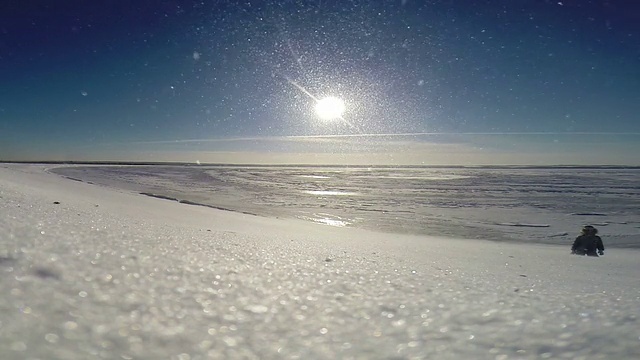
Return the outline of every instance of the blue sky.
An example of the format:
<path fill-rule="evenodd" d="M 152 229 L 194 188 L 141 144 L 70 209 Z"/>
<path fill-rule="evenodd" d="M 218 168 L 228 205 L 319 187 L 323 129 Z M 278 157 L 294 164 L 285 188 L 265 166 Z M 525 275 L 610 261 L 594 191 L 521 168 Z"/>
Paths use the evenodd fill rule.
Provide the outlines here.
<path fill-rule="evenodd" d="M 640 164 L 640 79 L 640 12 L 638 4 L 615 5 L 596 1 L 355 1 L 349 2 L 313 1 L 291 2 L 141 2 L 115 1 L 103 3 L 76 1 L 4 5 L 0 17 L 0 160 L 77 160 L 188 161 L 250 163 L 471 164 Z M 322 121 L 314 111 L 316 99 L 335 95 L 346 102 L 344 120 Z"/>

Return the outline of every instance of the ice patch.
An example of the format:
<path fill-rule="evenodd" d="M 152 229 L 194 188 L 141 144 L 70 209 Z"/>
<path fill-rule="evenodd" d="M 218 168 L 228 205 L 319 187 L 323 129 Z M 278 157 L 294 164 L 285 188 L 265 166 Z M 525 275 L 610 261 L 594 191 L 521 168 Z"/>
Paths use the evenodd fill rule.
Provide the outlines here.
<path fill-rule="evenodd" d="M 386 175 L 381 175 L 361 176 L 361 178 L 386 179 L 418 180 L 438 181 L 445 180 L 457 180 L 473 178 L 473 176 L 461 175 L 448 174 L 426 175 L 427 176 L 415 175 L 391 174 Z"/>
<path fill-rule="evenodd" d="M 337 196 L 349 196 L 358 195 L 358 193 L 354 192 L 343 191 L 331 190 L 310 190 L 308 191 L 304 191 L 304 193 L 315 195 Z"/>
<path fill-rule="evenodd" d="M 298 175 L 298 177 L 306 178 L 319 179 L 330 179 L 330 177 L 329 176 L 315 175 Z"/>
<path fill-rule="evenodd" d="M 541 228 L 550 227 L 550 225 L 548 224 L 538 224 L 518 223 L 514 223 L 506 222 L 504 223 L 496 223 L 496 225 L 506 226 L 521 227 L 528 227 Z"/>
<path fill-rule="evenodd" d="M 566 232 L 561 232 L 563 233 L 552 234 L 547 237 L 562 237 L 567 236 L 570 234 Z"/>

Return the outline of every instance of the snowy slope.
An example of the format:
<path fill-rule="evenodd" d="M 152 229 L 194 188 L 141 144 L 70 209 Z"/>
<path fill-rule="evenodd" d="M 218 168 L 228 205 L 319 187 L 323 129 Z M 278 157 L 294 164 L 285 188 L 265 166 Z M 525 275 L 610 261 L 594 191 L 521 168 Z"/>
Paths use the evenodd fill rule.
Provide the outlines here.
<path fill-rule="evenodd" d="M 357 229 L 335 228 L 292 220 L 278 220 L 191 206 L 60 178 L 35 165 L 0 165 L 0 359 L 229 359 L 317 358 L 368 359 L 512 359 L 640 359 L 640 251 L 609 248 L 603 258 L 571 257 L 566 247 L 375 233 Z"/>

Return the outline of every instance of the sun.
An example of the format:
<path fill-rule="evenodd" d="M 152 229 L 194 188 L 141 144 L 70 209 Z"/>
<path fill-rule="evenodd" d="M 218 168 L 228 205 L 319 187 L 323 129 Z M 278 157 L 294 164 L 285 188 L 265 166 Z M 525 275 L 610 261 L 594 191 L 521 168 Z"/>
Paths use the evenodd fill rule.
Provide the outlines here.
<path fill-rule="evenodd" d="M 344 101 L 338 98 L 334 97 L 325 97 L 325 98 L 318 100 L 315 107 L 316 112 L 319 117 L 324 120 L 332 120 L 337 118 L 341 118 L 345 110 L 345 105 Z"/>

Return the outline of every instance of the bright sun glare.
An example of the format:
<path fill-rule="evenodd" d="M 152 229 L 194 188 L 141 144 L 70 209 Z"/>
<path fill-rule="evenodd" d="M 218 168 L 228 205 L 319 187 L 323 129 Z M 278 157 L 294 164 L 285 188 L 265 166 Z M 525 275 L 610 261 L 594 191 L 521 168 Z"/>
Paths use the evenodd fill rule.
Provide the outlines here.
<path fill-rule="evenodd" d="M 321 119 L 326 120 L 330 120 L 338 118 L 341 118 L 345 110 L 345 106 L 344 101 L 338 98 L 334 97 L 327 97 L 317 101 L 315 108 L 317 114 Z"/>

